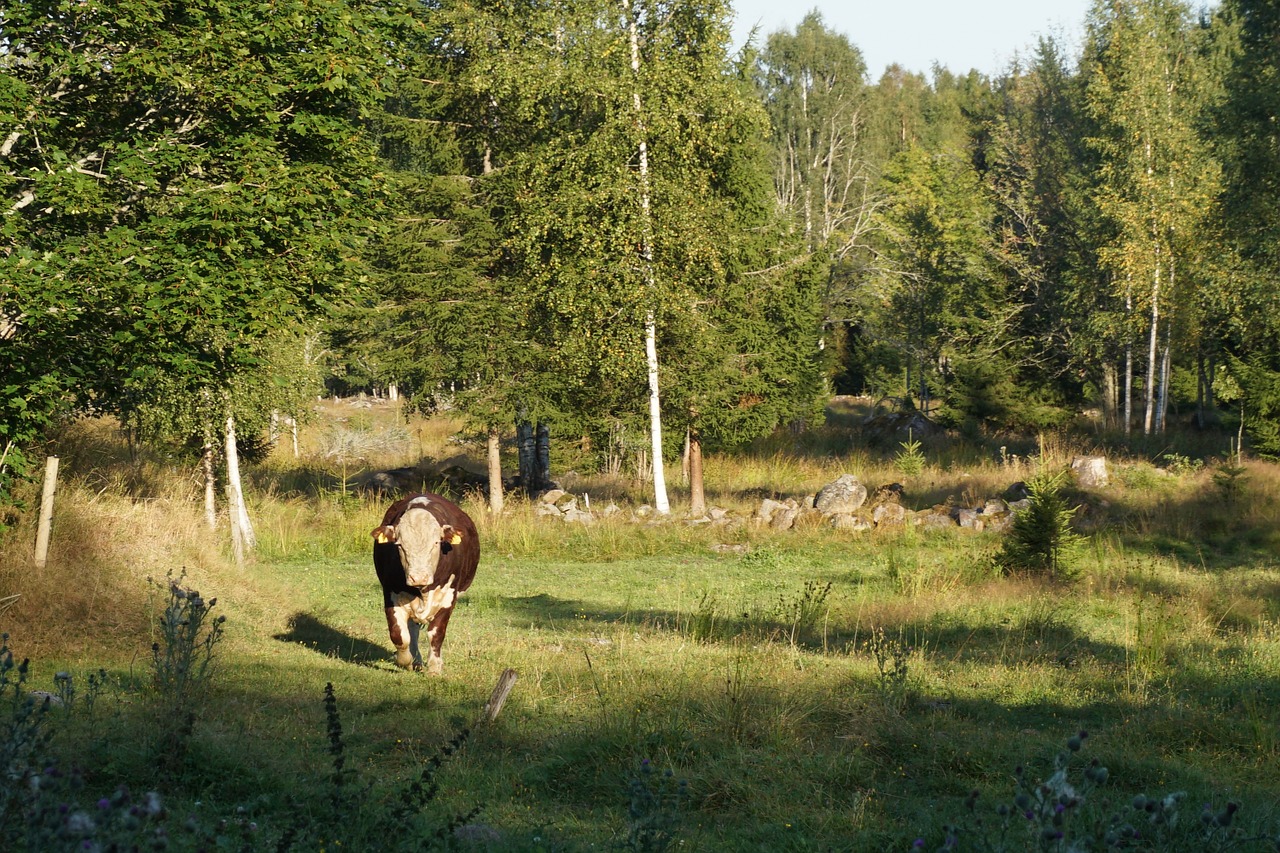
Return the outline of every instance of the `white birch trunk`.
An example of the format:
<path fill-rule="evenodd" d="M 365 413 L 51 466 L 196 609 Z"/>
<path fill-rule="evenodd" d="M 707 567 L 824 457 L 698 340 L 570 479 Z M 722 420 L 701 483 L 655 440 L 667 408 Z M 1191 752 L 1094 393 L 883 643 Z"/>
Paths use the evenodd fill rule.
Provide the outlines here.
<path fill-rule="evenodd" d="M 1132 425 L 1133 359 L 1132 343 L 1127 328 L 1125 334 L 1125 348 L 1124 352 L 1125 364 L 1124 391 L 1124 435 L 1127 437 L 1131 435 Z M 1127 325 L 1132 313 L 1132 304 L 1131 281 L 1126 284 L 1125 316 Z"/>
<path fill-rule="evenodd" d="M 1168 387 L 1170 379 L 1171 359 L 1168 324 L 1166 324 L 1165 343 L 1162 349 L 1160 372 L 1160 380 L 1156 413 L 1156 430 L 1159 434 L 1165 432 L 1167 420 L 1168 392 Z"/>
<path fill-rule="evenodd" d="M 1144 418 L 1144 435 L 1152 434 L 1155 408 L 1155 384 L 1158 365 L 1158 337 L 1160 316 L 1159 307 L 1160 285 L 1160 267 L 1158 259 L 1153 276 L 1151 316 L 1148 346 L 1148 366 L 1145 387 L 1146 396 Z"/>
<path fill-rule="evenodd" d="M 652 233 L 646 132 L 639 89 L 640 65 L 637 24 L 631 12 L 631 0 L 621 0 L 622 9 L 628 18 L 632 69 L 637 88 L 632 93 L 639 137 L 638 143 L 642 225 L 643 231 L 642 254 L 645 265 L 645 277 L 651 305 L 645 320 L 645 336 L 647 371 L 648 376 L 654 498 L 655 512 L 664 515 L 669 514 L 670 506 L 666 489 L 662 451 L 660 392 L 656 340 L 656 314 L 652 304 L 656 297 L 656 285 L 653 266 Z"/>
<path fill-rule="evenodd" d="M 256 547 L 256 538 L 245 504 L 240 474 L 234 417 L 229 415 L 226 422 L 225 441 L 225 450 L 227 473 L 227 488 L 228 504 L 232 541 L 233 557 L 238 564 L 243 562 L 246 555 Z"/>
<path fill-rule="evenodd" d="M 212 427 L 206 427 L 206 435 L 203 447 L 201 460 L 204 485 L 204 512 L 206 524 L 210 530 L 216 529 L 217 523 L 215 480 L 215 447 L 213 442 Z"/>

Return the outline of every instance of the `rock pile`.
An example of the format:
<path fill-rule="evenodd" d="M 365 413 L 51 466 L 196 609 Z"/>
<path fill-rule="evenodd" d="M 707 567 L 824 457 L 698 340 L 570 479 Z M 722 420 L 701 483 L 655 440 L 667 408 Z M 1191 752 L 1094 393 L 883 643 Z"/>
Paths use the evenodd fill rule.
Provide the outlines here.
<path fill-rule="evenodd" d="M 908 525 L 930 528 L 962 528 L 977 531 L 1006 529 L 1012 522 L 1015 511 L 1029 505 L 1023 493 L 1009 501 L 992 497 L 974 506 L 940 505 L 918 512 L 908 510 L 902 505 L 903 487 L 900 483 L 885 484 L 871 492 L 851 474 L 845 474 L 823 487 L 815 495 L 802 500 L 790 499 L 783 500 L 763 499 L 753 517 L 753 523 L 781 530 L 825 524 L 837 529 L 855 532 L 899 528 Z"/>

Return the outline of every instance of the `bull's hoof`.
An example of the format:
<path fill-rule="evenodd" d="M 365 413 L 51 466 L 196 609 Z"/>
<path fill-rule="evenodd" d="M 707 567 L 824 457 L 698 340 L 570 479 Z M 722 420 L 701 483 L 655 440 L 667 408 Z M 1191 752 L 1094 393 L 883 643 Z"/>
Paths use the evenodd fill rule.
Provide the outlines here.
<path fill-rule="evenodd" d="M 419 673 L 424 671 L 424 665 L 419 661 L 414 661 L 409 668 L 411 672 Z"/>

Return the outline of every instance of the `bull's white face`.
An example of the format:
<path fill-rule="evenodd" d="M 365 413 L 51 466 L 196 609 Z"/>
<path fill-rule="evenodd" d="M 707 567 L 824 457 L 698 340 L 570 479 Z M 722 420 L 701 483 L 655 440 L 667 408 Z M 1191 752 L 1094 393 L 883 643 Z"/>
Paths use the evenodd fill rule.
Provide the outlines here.
<path fill-rule="evenodd" d="M 407 584 L 416 587 L 426 587 L 432 583 L 441 552 L 442 527 L 432 513 L 420 507 L 412 507 L 405 511 L 396 525 L 396 536 L 401 562 L 404 568 Z"/>

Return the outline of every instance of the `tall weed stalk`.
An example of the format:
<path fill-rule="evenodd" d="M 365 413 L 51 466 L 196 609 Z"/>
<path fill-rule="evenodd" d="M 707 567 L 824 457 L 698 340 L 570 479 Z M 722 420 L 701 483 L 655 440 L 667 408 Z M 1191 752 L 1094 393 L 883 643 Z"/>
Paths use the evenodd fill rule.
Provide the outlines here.
<path fill-rule="evenodd" d="M 223 635 L 224 616 L 213 616 L 212 612 L 217 603 L 217 598 L 205 600 L 198 591 L 183 586 L 185 575 L 174 578 L 171 572 L 165 584 L 152 580 L 153 584 L 167 590 L 167 602 L 158 622 L 161 638 L 152 644 L 152 686 L 157 698 L 157 725 L 160 767 L 168 772 L 178 769 L 185 760 L 197 715 L 207 695 L 215 670 L 215 650 Z"/>

